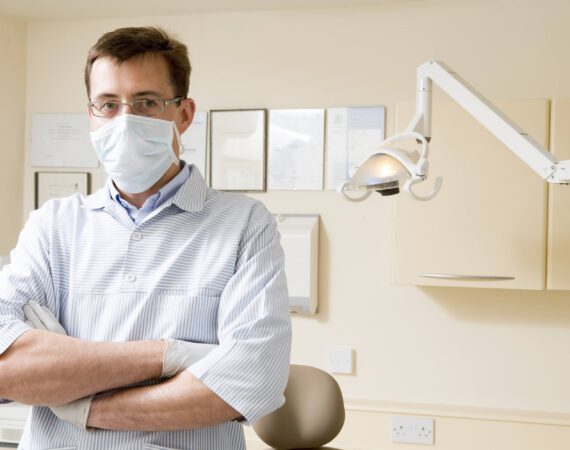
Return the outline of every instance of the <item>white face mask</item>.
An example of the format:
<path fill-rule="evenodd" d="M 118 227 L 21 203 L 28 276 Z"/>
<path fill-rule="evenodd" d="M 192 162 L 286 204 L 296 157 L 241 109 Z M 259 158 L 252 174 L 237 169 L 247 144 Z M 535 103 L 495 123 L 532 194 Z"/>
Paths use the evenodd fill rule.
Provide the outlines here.
<path fill-rule="evenodd" d="M 113 119 L 109 123 L 90 133 L 92 143 L 100 161 L 108 175 L 122 191 L 133 194 L 143 192 L 153 186 L 164 174 L 173 163 L 178 165 L 179 161 L 173 150 L 172 143 L 175 134 L 180 147 L 181 141 L 175 122 L 130 114 L 126 114 Z"/>

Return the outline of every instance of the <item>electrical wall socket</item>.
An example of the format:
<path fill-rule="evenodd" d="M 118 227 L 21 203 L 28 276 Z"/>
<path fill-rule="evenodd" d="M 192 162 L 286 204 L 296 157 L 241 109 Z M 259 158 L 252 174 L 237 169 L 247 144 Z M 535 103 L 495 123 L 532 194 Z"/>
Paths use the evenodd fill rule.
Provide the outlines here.
<path fill-rule="evenodd" d="M 392 416 L 392 442 L 419 444 L 430 445 L 434 445 L 434 420 L 432 419 L 406 416 Z"/>

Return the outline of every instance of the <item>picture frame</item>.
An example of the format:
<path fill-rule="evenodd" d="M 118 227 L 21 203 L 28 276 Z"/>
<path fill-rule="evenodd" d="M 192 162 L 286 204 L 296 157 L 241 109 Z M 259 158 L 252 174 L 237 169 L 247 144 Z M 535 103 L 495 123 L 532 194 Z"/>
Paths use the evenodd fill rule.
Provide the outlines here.
<path fill-rule="evenodd" d="M 256 192 L 266 192 L 267 156 L 267 109 L 240 109 L 238 110 L 210 110 L 210 184 L 213 188 L 225 191 Z"/>
<path fill-rule="evenodd" d="M 294 109 L 270 109 L 268 117 L 268 162 L 267 191 L 294 190 L 316 191 L 323 190 L 324 172 L 325 128 L 325 110 L 321 108 L 298 108 Z"/>
<path fill-rule="evenodd" d="M 47 201 L 54 198 L 66 197 L 75 193 L 79 193 L 85 195 L 89 195 L 90 191 L 90 174 L 87 172 L 35 172 L 35 209 L 39 208 Z"/>

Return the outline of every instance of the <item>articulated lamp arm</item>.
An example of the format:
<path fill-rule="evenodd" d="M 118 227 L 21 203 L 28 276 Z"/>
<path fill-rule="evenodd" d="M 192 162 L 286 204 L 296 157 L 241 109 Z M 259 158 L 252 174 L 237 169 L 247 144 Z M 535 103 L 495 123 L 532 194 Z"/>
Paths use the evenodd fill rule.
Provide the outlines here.
<path fill-rule="evenodd" d="M 408 127 L 407 131 L 414 131 L 420 133 L 429 140 L 431 136 L 431 94 L 433 82 L 477 120 L 542 178 L 552 183 L 570 183 L 570 161 L 559 161 L 536 141 L 520 128 L 470 85 L 445 64 L 439 61 L 431 60 L 418 67 L 417 72 L 417 84 L 416 113 Z"/>
<path fill-rule="evenodd" d="M 438 194 L 442 178 L 438 178 L 431 193 L 421 196 L 414 193 L 412 187 L 426 180 L 429 166 L 428 155 L 428 146 L 431 136 L 432 83 L 434 83 L 477 120 L 542 178 L 551 183 L 570 184 L 570 160 L 559 161 L 536 141 L 520 128 L 444 63 L 433 60 L 420 65 L 417 70 L 417 84 L 416 113 L 404 133 L 389 138 L 381 144 L 379 152 L 367 159 L 356 171 L 350 181 L 341 186 L 341 191 L 347 199 L 354 201 L 365 199 L 373 189 L 384 195 L 398 194 L 400 186 L 415 200 L 429 200 Z M 422 144 L 422 153 L 418 156 L 388 145 L 405 139 L 413 139 Z M 346 190 L 363 189 L 369 192 L 358 198 L 347 196 Z"/>

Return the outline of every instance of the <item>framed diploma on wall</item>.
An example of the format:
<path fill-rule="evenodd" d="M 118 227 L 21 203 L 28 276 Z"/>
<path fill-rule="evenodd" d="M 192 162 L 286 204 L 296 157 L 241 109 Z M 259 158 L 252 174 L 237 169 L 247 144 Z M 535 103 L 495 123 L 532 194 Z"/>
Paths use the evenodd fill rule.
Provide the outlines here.
<path fill-rule="evenodd" d="M 211 186 L 216 189 L 232 191 L 266 191 L 266 141 L 267 111 L 263 109 L 255 109 L 253 110 L 216 110 L 210 111 L 210 178 Z"/>
<path fill-rule="evenodd" d="M 55 198 L 67 197 L 73 194 L 78 193 L 85 195 L 89 195 L 89 188 L 90 174 L 86 172 L 35 172 L 35 207 L 39 208 L 48 200 Z"/>

